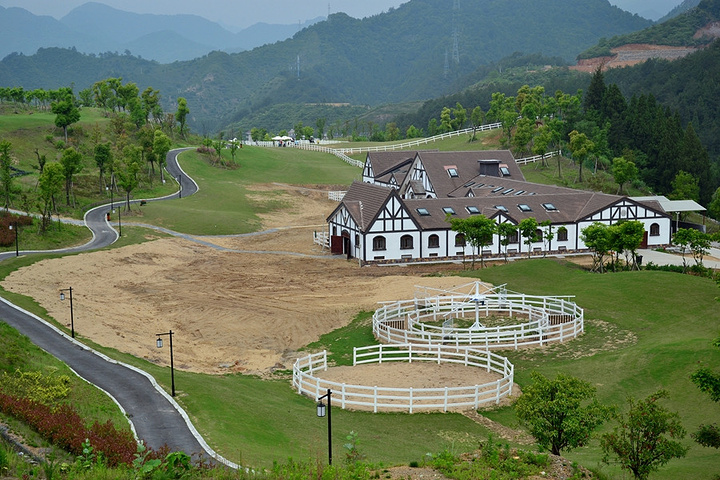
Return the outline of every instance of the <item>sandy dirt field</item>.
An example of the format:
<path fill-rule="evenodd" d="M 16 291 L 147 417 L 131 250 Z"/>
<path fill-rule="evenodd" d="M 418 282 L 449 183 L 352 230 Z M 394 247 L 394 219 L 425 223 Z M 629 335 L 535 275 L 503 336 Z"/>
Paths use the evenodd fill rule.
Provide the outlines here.
<path fill-rule="evenodd" d="M 325 219 L 336 205 L 325 193 L 306 188 L 266 185 L 257 188 L 264 190 L 282 190 L 288 209 L 263 217 L 264 228 L 278 230 L 263 234 L 234 237 L 205 237 L 201 239 L 234 251 L 221 251 L 206 245 L 179 238 L 154 240 L 140 245 L 43 261 L 15 272 L 2 283 L 5 289 L 34 297 L 57 321 L 70 326 L 69 301 L 59 301 L 59 288 L 73 287 L 75 328 L 78 335 L 162 365 L 169 364 L 169 348 L 158 349 L 155 345 L 156 333 L 174 331 L 174 363 L 177 369 L 208 373 L 243 372 L 263 375 L 275 368 L 291 368 L 298 348 L 318 339 L 320 335 L 349 323 L 358 311 L 376 309 L 377 302 L 413 298 L 416 285 L 448 288 L 468 283 L 465 279 L 450 277 L 422 277 L 428 273 L 462 266 L 382 267 L 359 268 L 356 262 L 331 256 L 312 242 L 312 231 L 324 229 Z"/>

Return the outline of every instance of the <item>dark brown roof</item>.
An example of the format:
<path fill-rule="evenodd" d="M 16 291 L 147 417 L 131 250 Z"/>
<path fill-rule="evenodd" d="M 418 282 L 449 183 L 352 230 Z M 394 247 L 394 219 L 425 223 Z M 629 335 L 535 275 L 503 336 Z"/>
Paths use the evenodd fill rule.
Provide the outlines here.
<path fill-rule="evenodd" d="M 343 205 L 347 209 L 353 219 L 359 227 L 364 233 L 378 213 L 387 202 L 389 197 L 395 194 L 393 188 L 355 181 L 351 185 L 340 204 L 331 214 L 327 219 L 328 221 Z"/>
<path fill-rule="evenodd" d="M 373 171 L 374 177 L 377 181 L 385 183 L 391 183 L 391 178 L 394 174 L 399 186 L 406 177 L 410 165 L 415 158 L 417 152 L 413 151 L 397 151 L 395 152 L 368 152 L 366 158 L 366 162 L 370 162 Z"/>

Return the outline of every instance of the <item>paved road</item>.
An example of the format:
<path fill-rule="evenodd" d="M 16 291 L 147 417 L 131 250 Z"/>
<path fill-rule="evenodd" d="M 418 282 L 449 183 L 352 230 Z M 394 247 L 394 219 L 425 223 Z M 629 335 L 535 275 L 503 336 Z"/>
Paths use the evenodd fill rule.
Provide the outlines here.
<path fill-rule="evenodd" d="M 187 415 L 155 381 L 150 375 L 138 369 L 115 361 L 85 346 L 38 317 L 0 298 L 0 318 L 29 338 L 38 346 L 64 362 L 82 378 L 104 390 L 117 402 L 127 415 L 137 436 L 153 448 L 159 448 L 166 444 L 173 451 L 182 451 L 194 456 L 202 455 L 206 460 L 208 455 L 233 467 L 237 466 L 218 456 L 205 442 L 188 419 Z M 110 205 L 103 205 L 88 211 L 83 221 L 93 233 L 93 239 L 81 246 L 55 251 L 59 253 L 72 253 L 91 250 L 109 246 L 118 239 L 118 233 L 105 218 Z M 185 149 L 179 149 L 168 152 L 167 169 L 182 185 L 181 191 L 160 199 L 149 199 L 145 201 L 154 201 L 192 195 L 198 191 L 198 185 L 183 172 L 177 162 L 177 155 Z M 15 252 L 0 253 L 0 260 L 13 256 Z M 40 253 L 33 251 L 21 251 L 21 255 Z"/>

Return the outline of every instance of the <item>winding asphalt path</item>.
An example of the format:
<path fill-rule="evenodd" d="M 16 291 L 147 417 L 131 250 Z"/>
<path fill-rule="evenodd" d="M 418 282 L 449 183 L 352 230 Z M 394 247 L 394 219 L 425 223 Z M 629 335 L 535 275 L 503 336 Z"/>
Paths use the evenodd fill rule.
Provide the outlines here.
<path fill-rule="evenodd" d="M 152 376 L 137 368 L 115 361 L 77 341 L 42 319 L 0 298 L 0 319 L 16 329 L 41 348 L 64 362 L 80 377 L 100 388 L 110 395 L 126 414 L 137 437 L 154 449 L 167 445 L 172 451 L 182 451 L 196 458 L 210 456 L 222 463 L 237 468 L 238 466 L 217 455 L 205 442 L 196 430 L 183 410 L 156 382 Z M 53 251 L 59 253 L 74 253 L 92 250 L 109 246 L 118 239 L 118 233 L 105 218 L 110 205 L 102 205 L 86 212 L 84 223 L 93 233 L 93 237 L 86 245 Z M 167 170 L 181 185 L 180 192 L 161 198 L 144 200 L 149 202 L 188 196 L 198 192 L 198 186 L 181 168 L 177 161 L 178 154 L 187 149 L 177 149 L 169 152 L 167 158 Z M 0 253 L 0 260 L 13 256 L 15 252 Z M 21 251 L 22 256 L 40 251 Z M 133 203 L 142 201 L 138 198 Z"/>

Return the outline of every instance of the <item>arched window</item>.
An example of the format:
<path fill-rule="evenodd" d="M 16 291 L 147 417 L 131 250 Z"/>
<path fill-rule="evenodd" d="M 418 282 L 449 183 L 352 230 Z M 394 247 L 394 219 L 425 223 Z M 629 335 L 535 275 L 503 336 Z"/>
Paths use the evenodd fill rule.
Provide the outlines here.
<path fill-rule="evenodd" d="M 386 241 L 385 237 L 381 236 L 378 236 L 373 238 L 373 250 L 376 251 L 382 251 L 386 250 Z"/>
<path fill-rule="evenodd" d="M 355 244 L 356 246 L 360 244 L 360 238 L 359 234 L 355 234 Z"/>
<path fill-rule="evenodd" d="M 400 248 L 403 249 L 412 249 L 413 247 L 413 237 L 410 235 L 403 235 L 400 240 Z"/>
<path fill-rule="evenodd" d="M 428 248 L 439 248 L 440 244 L 439 240 L 439 236 L 437 234 L 433 234 L 428 237 Z"/>
<path fill-rule="evenodd" d="M 455 246 L 458 247 L 463 247 L 466 245 L 466 241 L 465 236 L 464 234 L 457 234 L 455 237 Z"/>
<path fill-rule="evenodd" d="M 543 230 L 541 229 L 537 229 L 535 233 L 536 241 L 537 242 L 542 242 L 543 240 Z"/>
<path fill-rule="evenodd" d="M 649 234 L 651 236 L 659 236 L 660 234 L 660 227 L 658 223 L 653 223 L 652 225 L 651 223 Z"/>
<path fill-rule="evenodd" d="M 518 243 L 519 241 L 519 233 L 516 229 L 509 237 L 509 243 Z"/>
<path fill-rule="evenodd" d="M 566 227 L 563 226 L 558 228 L 557 235 L 557 240 L 560 241 L 567 241 L 568 239 L 568 231 Z"/>

